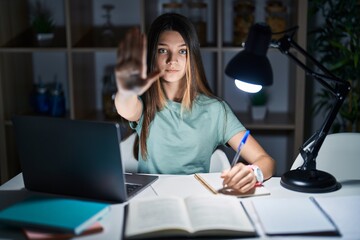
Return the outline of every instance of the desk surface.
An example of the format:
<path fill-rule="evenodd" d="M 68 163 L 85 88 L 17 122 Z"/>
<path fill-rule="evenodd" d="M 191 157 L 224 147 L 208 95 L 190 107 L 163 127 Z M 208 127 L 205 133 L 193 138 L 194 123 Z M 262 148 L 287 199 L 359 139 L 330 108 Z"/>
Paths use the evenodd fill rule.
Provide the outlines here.
<path fill-rule="evenodd" d="M 309 196 L 320 197 L 360 196 L 360 180 L 351 180 L 341 182 L 342 186 L 340 190 L 330 193 L 314 194 L 310 194 L 291 191 L 284 188 L 280 185 L 280 178 L 274 177 L 264 183 L 265 187 L 269 189 L 271 194 L 267 196 L 258 196 L 262 198 L 278 198 L 309 197 Z M 108 239 L 121 239 L 122 231 L 124 207 L 125 204 L 113 204 L 109 214 L 101 220 L 104 230 L 102 233 L 79 238 L 82 240 Z M 18 201 L 32 193 L 24 189 L 23 179 L 21 173 L 1 186 L 0 187 L 0 209 L 5 207 L 14 202 Z M 337 239 L 341 238 L 346 239 L 359 239 L 360 235 L 360 230 L 357 225 L 360 223 L 352 223 L 348 218 L 344 217 L 340 222 L 336 222 L 342 234 L 342 237 L 331 237 L 331 239 Z M 255 238 L 258 239 L 287 239 L 290 237 L 269 237 L 265 236 L 252 206 L 250 202 L 252 198 L 241 198 L 261 238 Z M 0 239 L 25 239 L 22 233 L 14 230 L 4 229 L 0 229 Z M 152 185 L 134 197 L 134 199 L 157 195 Z M 156 184 L 163 183 L 172 178 L 176 177 L 180 179 L 181 176 L 160 175 L 159 180 L 157 180 Z M 291 237 L 291 239 L 304 239 L 304 237 Z M 315 237 L 312 238 L 308 237 L 305 239 L 319 239 Z M 183 176 L 184 178 L 188 178 L 190 176 Z M 355 209 L 360 210 L 359 206 Z M 353 206 L 345 206 L 351 208 Z"/>

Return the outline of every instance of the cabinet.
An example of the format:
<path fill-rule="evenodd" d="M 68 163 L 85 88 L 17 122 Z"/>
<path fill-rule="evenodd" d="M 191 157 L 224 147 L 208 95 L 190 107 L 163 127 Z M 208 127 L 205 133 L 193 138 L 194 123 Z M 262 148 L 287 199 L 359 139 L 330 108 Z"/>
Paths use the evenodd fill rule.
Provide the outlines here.
<path fill-rule="evenodd" d="M 29 99 L 33 86 L 38 81 L 39 75 L 45 81 L 52 81 L 55 77 L 62 83 L 65 93 L 67 118 L 82 119 L 105 120 L 101 104 L 102 81 L 106 68 L 116 62 L 116 42 L 131 26 L 139 26 L 146 31 L 154 18 L 160 13 L 162 4 L 169 1 L 161 0 L 148 1 L 144 0 L 129 1 L 121 0 L 51 0 L 40 1 L 47 4 L 53 13 L 56 25 L 55 36 L 51 42 L 44 44 L 36 41 L 29 22 L 31 11 L 29 6 L 36 0 L 1 0 L 0 5 L 0 153 L 1 181 L 5 181 L 20 171 L 17 157 L 11 117 L 16 114 L 34 114 Z M 225 64 L 242 48 L 232 45 L 233 0 L 204 0 L 207 6 L 206 41 L 202 46 L 203 59 L 208 79 L 212 88 L 217 95 L 224 98 L 231 106 L 239 118 L 265 148 L 278 162 L 278 173 L 280 174 L 289 167 L 297 154 L 297 149 L 303 143 L 305 74 L 276 50 L 269 49 L 269 54 L 274 70 L 274 86 L 269 88 L 270 100 L 268 105 L 269 111 L 267 118 L 263 121 L 252 121 L 248 111 L 248 96 L 234 88 L 232 81 L 224 73 Z M 301 46 L 306 47 L 307 1 L 295 0 L 286 0 L 289 11 L 289 23 L 300 27 L 296 35 L 296 40 Z M 111 12 L 113 27 L 113 38 L 104 38 L 102 34 L 105 22 L 103 5 L 109 3 L 115 7 Z M 256 21 L 264 21 L 264 1 L 256 0 Z"/>

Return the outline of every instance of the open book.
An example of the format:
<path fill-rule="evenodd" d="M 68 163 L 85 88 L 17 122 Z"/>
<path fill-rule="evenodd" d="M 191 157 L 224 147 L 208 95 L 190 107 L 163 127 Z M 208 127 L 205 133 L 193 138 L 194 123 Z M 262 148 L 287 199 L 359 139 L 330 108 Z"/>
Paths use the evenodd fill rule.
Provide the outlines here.
<path fill-rule="evenodd" d="M 238 192 L 231 189 L 227 189 L 223 187 L 223 179 L 220 177 L 221 173 L 198 173 L 194 174 L 194 176 L 202 185 L 210 191 L 215 194 L 222 194 L 231 195 L 239 197 L 245 197 L 263 195 L 268 195 L 271 193 L 268 189 L 261 185 L 256 187 L 245 193 Z"/>
<path fill-rule="evenodd" d="M 128 206 L 126 217 L 125 230 L 125 238 L 145 238 L 168 237 L 210 236 L 257 236 L 256 231 L 245 210 L 237 198 L 230 196 L 224 196 L 220 195 L 212 196 L 205 196 L 191 196 L 186 198 L 182 198 L 173 196 L 148 198 L 131 201 Z"/>

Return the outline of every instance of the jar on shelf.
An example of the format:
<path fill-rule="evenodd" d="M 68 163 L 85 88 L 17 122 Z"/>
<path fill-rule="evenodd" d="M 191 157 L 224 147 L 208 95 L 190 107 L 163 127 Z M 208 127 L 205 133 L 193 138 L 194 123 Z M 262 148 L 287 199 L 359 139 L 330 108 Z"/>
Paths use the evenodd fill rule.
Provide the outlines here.
<path fill-rule="evenodd" d="M 162 13 L 174 13 L 183 14 L 183 4 L 179 2 L 175 1 L 169 1 L 171 2 L 163 3 L 162 6 Z"/>
<path fill-rule="evenodd" d="M 190 0 L 187 2 L 188 8 L 188 14 L 189 18 L 192 22 L 196 29 L 200 45 L 205 45 L 207 41 L 207 23 L 206 25 L 207 19 L 207 4 L 201 0 Z"/>
<path fill-rule="evenodd" d="M 272 31 L 272 33 L 277 33 L 285 31 L 287 27 L 287 9 L 285 5 L 282 1 L 278 0 L 268 0 L 266 6 L 266 14 L 267 12 L 266 22 L 270 27 Z M 281 33 L 283 34 L 274 34 L 272 35 L 272 39 L 278 40 L 285 34 Z"/>
<path fill-rule="evenodd" d="M 251 26 L 254 24 L 255 12 L 255 4 L 253 0 L 235 0 L 233 3 L 234 20 L 233 27 L 233 44 L 236 45 L 241 46 L 243 42 L 245 42 L 249 31 Z"/>

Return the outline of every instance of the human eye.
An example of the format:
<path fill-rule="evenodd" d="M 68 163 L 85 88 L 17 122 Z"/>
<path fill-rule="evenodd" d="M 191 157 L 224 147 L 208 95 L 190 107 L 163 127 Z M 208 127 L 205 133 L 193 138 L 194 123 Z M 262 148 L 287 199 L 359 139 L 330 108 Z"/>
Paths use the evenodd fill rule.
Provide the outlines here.
<path fill-rule="evenodd" d="M 186 49 L 183 49 L 179 50 L 179 53 L 182 55 L 186 55 L 187 54 L 187 50 Z"/>
<path fill-rule="evenodd" d="M 159 48 L 158 51 L 159 54 L 166 54 L 167 52 L 167 50 L 163 48 Z"/>

